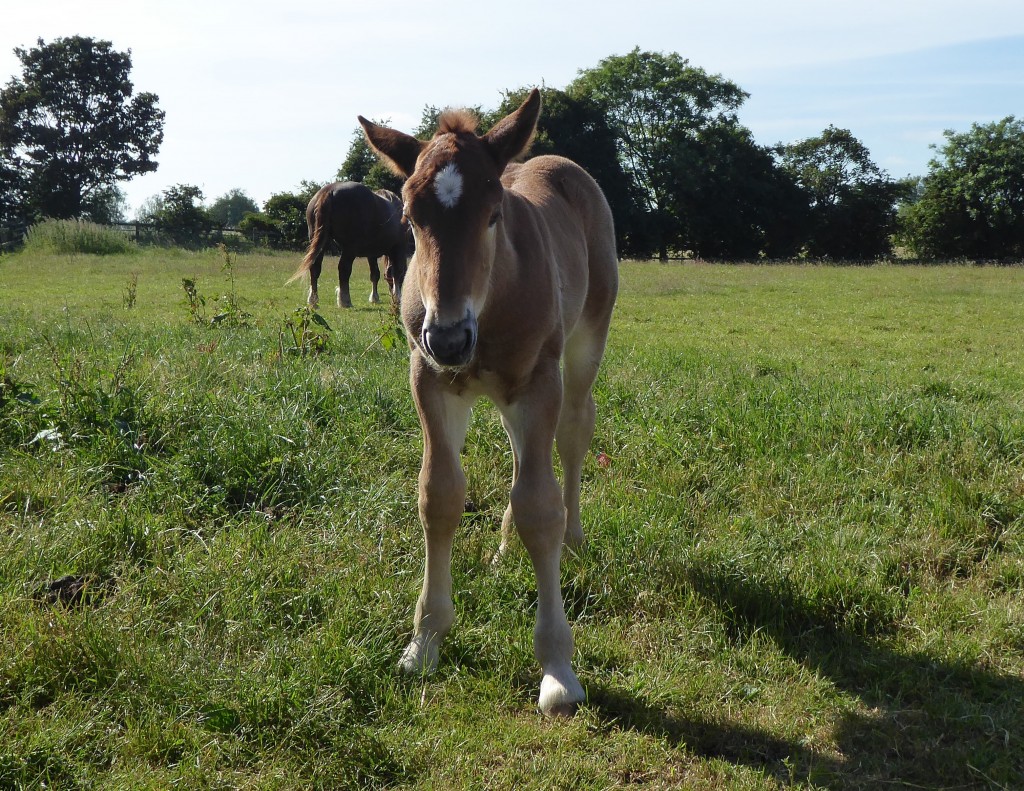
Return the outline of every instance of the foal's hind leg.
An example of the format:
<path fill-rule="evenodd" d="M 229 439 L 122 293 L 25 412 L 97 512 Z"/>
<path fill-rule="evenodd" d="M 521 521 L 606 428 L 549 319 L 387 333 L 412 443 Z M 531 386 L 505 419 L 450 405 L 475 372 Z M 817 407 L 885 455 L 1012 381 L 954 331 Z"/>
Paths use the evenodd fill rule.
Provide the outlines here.
<path fill-rule="evenodd" d="M 566 510 L 566 523 L 564 543 L 571 548 L 579 548 L 584 542 L 580 513 L 580 493 L 583 462 L 593 437 L 596 419 L 596 408 L 591 394 L 605 346 L 607 327 L 596 329 L 580 325 L 567 341 L 563 361 L 563 395 L 556 436 L 556 445 L 563 472 L 563 500 Z M 511 503 L 506 509 L 502 520 L 500 545 L 494 559 L 496 563 L 508 548 L 515 526 Z M 519 452 L 509 425 L 503 417 L 502 421 L 513 447 L 513 486 L 519 474 Z"/>
<path fill-rule="evenodd" d="M 585 693 L 572 669 L 573 636 L 565 615 L 560 583 L 560 557 L 565 524 L 565 508 L 552 464 L 554 439 L 561 389 L 557 376 L 557 360 L 546 363 L 553 369 L 546 375 L 538 375 L 527 392 L 521 393 L 513 404 L 501 408 L 519 458 L 518 473 L 511 492 L 510 505 L 513 523 L 531 558 L 536 576 L 538 600 L 534 639 L 535 656 L 542 665 L 543 674 L 538 705 L 544 714 L 570 714 L 585 698 Z"/>
<path fill-rule="evenodd" d="M 377 257 L 369 257 L 368 260 L 370 269 L 371 287 L 371 293 L 368 301 L 373 304 L 377 304 L 380 302 L 378 290 L 378 285 L 380 278 L 380 271 Z"/>
<path fill-rule="evenodd" d="M 352 304 L 349 287 L 349 283 L 353 266 L 354 256 L 350 255 L 347 250 L 343 250 L 338 264 L 339 280 L 339 285 L 337 289 L 337 304 L 339 308 L 351 308 Z"/>
<path fill-rule="evenodd" d="M 515 529 L 514 517 L 511 503 L 509 503 L 504 513 L 501 525 L 500 538 L 500 544 L 492 560 L 495 565 L 501 560 L 507 550 Z M 512 425 L 502 413 L 501 421 L 509 439 L 512 450 L 513 461 L 512 486 L 514 488 L 519 476 L 519 450 L 516 444 L 517 438 Z"/>
<path fill-rule="evenodd" d="M 557 449 L 563 472 L 563 499 L 566 510 L 566 529 L 564 539 L 566 545 L 574 549 L 582 546 L 584 539 L 580 516 L 580 493 L 583 461 L 591 443 L 595 427 L 596 411 L 592 391 L 606 342 L 607 326 L 597 329 L 581 324 L 567 340 L 563 360 L 563 398 L 556 436 Z"/>

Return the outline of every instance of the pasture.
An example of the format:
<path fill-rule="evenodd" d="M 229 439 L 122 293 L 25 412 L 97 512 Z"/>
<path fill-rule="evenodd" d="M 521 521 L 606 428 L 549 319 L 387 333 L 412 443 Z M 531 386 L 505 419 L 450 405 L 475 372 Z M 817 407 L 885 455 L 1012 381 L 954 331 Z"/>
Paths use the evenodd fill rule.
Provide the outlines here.
<path fill-rule="evenodd" d="M 464 455 L 470 493 L 453 560 L 457 617 L 435 676 L 411 679 L 397 673 L 422 573 L 422 535 L 415 508 L 421 439 L 407 384 L 407 355 L 387 306 L 367 306 L 368 268 L 357 260 L 352 279 L 353 311 L 323 307 L 330 333 L 301 314 L 306 284 L 284 285 L 299 256 L 148 251 L 107 257 L 28 254 L 0 257 L 0 788 L 70 789 L 601 788 L 1020 788 L 1024 779 L 1024 268 L 739 266 L 624 262 L 607 355 L 596 386 L 597 430 L 583 481 L 584 551 L 563 560 L 562 581 L 587 703 L 572 720 L 545 720 L 534 709 L 539 672 L 531 640 L 536 594 L 529 559 L 518 544 L 492 568 L 511 470 L 509 447 L 493 407 L 475 411 Z M 328 340 L 305 342 L 295 327 L 308 325 Z M 181 280 L 194 283 L 191 307 Z"/>

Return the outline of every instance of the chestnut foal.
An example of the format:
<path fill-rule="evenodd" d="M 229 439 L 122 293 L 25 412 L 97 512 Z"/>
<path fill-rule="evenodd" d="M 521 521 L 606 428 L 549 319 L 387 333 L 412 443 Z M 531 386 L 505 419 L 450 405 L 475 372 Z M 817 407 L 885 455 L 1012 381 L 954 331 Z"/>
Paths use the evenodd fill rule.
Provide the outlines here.
<path fill-rule="evenodd" d="M 401 311 L 411 348 L 411 386 L 425 439 L 419 482 L 419 512 L 426 539 L 425 576 L 416 609 L 414 634 L 400 661 L 404 672 L 428 673 L 437 666 L 439 644 L 454 622 L 450 565 L 453 537 L 464 509 L 466 482 L 460 459 L 473 403 L 483 395 L 497 406 L 514 454 L 510 501 L 502 523 L 502 547 L 515 527 L 531 557 L 539 594 L 533 647 L 543 670 L 538 707 L 546 714 L 570 714 L 586 696 L 571 666 L 574 640 L 564 612 L 559 570 L 562 542 L 574 548 L 584 542 L 579 510 L 581 468 L 595 428 L 592 389 L 606 342 L 618 281 L 613 221 L 607 202 L 595 181 L 576 164 L 556 156 L 539 156 L 520 164 L 509 164 L 530 146 L 541 108 L 541 95 L 535 89 L 520 107 L 483 136 L 476 135 L 476 119 L 464 111 L 446 111 L 429 143 L 358 118 L 371 145 L 398 174 L 409 177 L 403 189 L 404 212 L 414 232 L 416 247 L 403 288 Z M 553 449 L 557 443 L 565 487 L 560 489 L 553 467 Z"/>

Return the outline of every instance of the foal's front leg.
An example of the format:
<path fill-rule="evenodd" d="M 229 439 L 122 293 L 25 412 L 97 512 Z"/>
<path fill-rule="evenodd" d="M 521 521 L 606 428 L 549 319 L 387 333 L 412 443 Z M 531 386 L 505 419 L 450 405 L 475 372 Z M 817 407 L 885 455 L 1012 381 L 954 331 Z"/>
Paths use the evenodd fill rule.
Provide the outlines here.
<path fill-rule="evenodd" d="M 414 352 L 411 367 L 412 388 L 424 436 L 423 460 L 419 478 L 419 513 L 424 532 L 426 553 L 423 586 L 416 607 L 413 638 L 402 655 L 400 666 L 406 673 L 430 673 L 437 667 L 439 644 L 454 623 L 454 608 L 452 603 L 451 556 L 453 539 L 464 509 L 466 484 L 459 457 L 466 433 L 471 411 L 471 401 L 448 392 L 418 354 Z"/>

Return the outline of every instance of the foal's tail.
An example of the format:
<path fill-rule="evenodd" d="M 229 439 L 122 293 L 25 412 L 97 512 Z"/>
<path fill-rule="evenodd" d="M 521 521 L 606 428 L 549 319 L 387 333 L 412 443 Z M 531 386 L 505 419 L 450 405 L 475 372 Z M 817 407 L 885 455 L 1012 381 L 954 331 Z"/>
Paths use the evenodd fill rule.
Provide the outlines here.
<path fill-rule="evenodd" d="M 308 273 L 317 257 L 323 254 L 330 240 L 330 236 L 325 227 L 325 204 L 329 199 L 330 194 L 329 190 L 323 190 L 316 196 L 313 212 L 313 227 L 308 249 L 299 267 L 286 283 L 291 283 Z"/>

